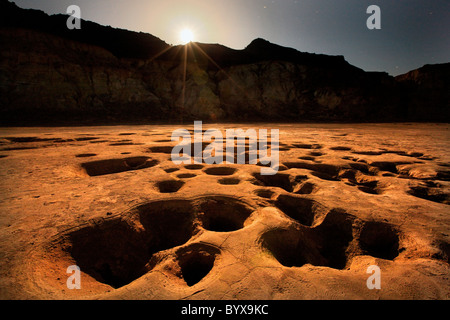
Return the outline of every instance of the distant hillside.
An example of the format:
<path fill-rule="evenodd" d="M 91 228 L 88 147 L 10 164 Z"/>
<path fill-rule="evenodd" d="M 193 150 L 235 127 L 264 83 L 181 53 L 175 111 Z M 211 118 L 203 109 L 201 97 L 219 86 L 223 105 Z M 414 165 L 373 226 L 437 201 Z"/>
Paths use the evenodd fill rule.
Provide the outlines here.
<path fill-rule="evenodd" d="M 421 68 L 411 71 L 403 75 L 400 75 L 395 78 L 401 85 L 405 98 L 408 103 L 410 116 L 412 117 L 419 118 L 423 121 L 438 121 L 439 117 L 443 122 L 450 122 L 449 112 L 450 102 L 450 62 L 444 64 L 426 65 Z"/>
<path fill-rule="evenodd" d="M 449 121 L 449 71 L 448 64 L 428 66 L 396 78 L 384 73 L 366 72 L 348 63 L 343 57 L 306 53 L 274 44 L 262 39 L 253 40 L 244 50 L 236 50 L 217 44 L 194 43 L 183 46 L 171 46 L 153 35 L 102 26 L 94 22 L 82 21 L 82 30 L 68 30 L 66 26 L 67 15 L 49 15 L 37 10 L 24 10 L 5 0 L 0 1 L 0 125 L 52 125 L 175 122 L 198 120 L 211 121 L 348 121 L 363 122 L 386 121 Z"/>

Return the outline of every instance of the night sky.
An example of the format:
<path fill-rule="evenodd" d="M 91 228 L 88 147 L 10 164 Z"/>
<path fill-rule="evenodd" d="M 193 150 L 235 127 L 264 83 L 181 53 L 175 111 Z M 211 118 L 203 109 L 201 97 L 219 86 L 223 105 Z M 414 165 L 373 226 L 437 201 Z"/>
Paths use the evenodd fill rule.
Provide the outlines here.
<path fill-rule="evenodd" d="M 194 41 L 208 43 L 219 43 L 235 49 L 244 49 L 254 38 L 263 38 L 277 44 L 297 49 L 301 51 L 345 56 L 348 62 L 367 71 L 384 71 L 395 76 L 428 64 L 450 62 L 450 0 L 248 0 L 40 0 L 13 0 L 19 7 L 39 9 L 49 14 L 65 13 L 68 6 L 74 4 L 80 6 L 82 19 L 119 28 L 150 33 L 171 44 L 180 44 L 180 32 L 185 28 L 191 29 L 194 36 Z M 381 10 L 381 30 L 369 30 L 365 24 L 370 15 L 365 12 L 370 5 L 378 5 Z"/>

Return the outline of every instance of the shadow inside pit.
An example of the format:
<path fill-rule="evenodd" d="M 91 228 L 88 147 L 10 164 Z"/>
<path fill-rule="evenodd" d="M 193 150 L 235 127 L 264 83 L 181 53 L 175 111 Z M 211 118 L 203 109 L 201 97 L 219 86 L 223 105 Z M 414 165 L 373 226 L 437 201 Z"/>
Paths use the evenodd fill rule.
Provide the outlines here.
<path fill-rule="evenodd" d="M 89 162 L 82 163 L 81 165 L 89 176 L 100 176 L 110 174 L 117 173 L 134 170 L 138 170 L 147 168 L 152 167 L 158 164 L 158 161 L 150 158 L 141 156 L 142 157 L 131 157 L 120 159 L 113 159 L 101 160 Z"/>
<path fill-rule="evenodd" d="M 269 251 L 280 264 L 287 267 L 300 267 L 306 264 L 311 264 L 315 266 L 324 266 L 337 269 L 344 269 L 355 255 L 370 255 L 374 257 L 390 260 L 395 259 L 399 254 L 399 242 L 398 231 L 389 224 L 375 221 L 368 221 L 361 224 L 355 222 L 355 217 L 348 215 L 343 209 L 332 209 L 326 216 L 321 224 L 313 228 L 298 224 L 297 227 L 272 229 L 261 236 L 262 247 Z"/>
<path fill-rule="evenodd" d="M 70 244 L 69 252 L 83 272 L 88 274 L 98 281 L 109 285 L 114 288 L 118 288 L 130 283 L 148 271 L 145 266 L 154 253 L 184 244 L 193 236 L 193 209 L 188 201 L 159 201 L 136 208 L 139 218 L 139 222 L 135 223 L 117 218 L 105 221 L 100 224 L 86 227 L 69 234 Z"/>

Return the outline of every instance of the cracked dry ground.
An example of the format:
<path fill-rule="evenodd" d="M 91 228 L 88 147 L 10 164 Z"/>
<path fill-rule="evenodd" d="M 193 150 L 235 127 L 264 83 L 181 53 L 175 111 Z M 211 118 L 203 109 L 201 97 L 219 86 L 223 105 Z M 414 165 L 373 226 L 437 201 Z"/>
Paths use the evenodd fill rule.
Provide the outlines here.
<path fill-rule="evenodd" d="M 450 181 L 449 126 L 442 124 L 300 125 L 265 125 L 252 128 L 280 129 L 280 167 L 277 175 L 261 176 L 261 166 L 246 164 L 191 164 L 175 165 L 170 159 L 172 131 L 182 126 L 133 126 L 66 128 L 4 128 L 0 130 L 0 198 L 0 298 L 5 299 L 449 299 L 449 191 Z M 368 290 L 366 268 L 375 264 L 381 268 L 381 290 Z M 68 290 L 66 283 L 69 275 L 65 272 L 71 264 L 81 268 L 81 290 Z M 246 128 L 244 125 L 204 125 L 204 129 Z"/>

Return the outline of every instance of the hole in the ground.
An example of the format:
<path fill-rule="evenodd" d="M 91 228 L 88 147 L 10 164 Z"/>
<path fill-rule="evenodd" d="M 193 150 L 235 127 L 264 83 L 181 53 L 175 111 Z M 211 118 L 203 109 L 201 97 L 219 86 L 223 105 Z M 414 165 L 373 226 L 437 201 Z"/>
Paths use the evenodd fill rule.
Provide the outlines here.
<path fill-rule="evenodd" d="M 312 156 L 316 157 L 324 155 L 324 153 L 320 152 L 310 152 L 309 154 Z"/>
<path fill-rule="evenodd" d="M 316 191 L 317 190 L 317 186 L 313 183 L 309 182 L 303 182 L 305 183 L 301 183 L 296 189 L 298 189 L 294 192 L 297 194 L 310 194 Z"/>
<path fill-rule="evenodd" d="M 408 164 L 411 162 L 395 162 L 381 161 L 378 161 L 370 163 L 371 166 L 379 168 L 382 171 L 387 171 L 392 173 L 397 174 L 399 173 L 397 167 L 397 165 L 404 164 Z"/>
<path fill-rule="evenodd" d="M 182 174 L 178 174 L 177 177 L 181 179 L 186 179 L 195 177 L 198 175 L 191 173 L 180 173 Z"/>
<path fill-rule="evenodd" d="M 448 170 L 441 170 L 437 171 L 437 179 L 439 180 L 446 181 L 450 181 L 450 171 Z"/>
<path fill-rule="evenodd" d="M 229 167 L 211 167 L 206 169 L 205 168 L 204 172 L 209 175 L 225 176 L 234 174 L 235 173 L 237 169 Z"/>
<path fill-rule="evenodd" d="M 352 186 L 356 185 L 359 190 L 366 193 L 378 195 L 383 193 L 385 188 L 378 180 L 374 180 L 370 177 L 368 177 L 359 170 L 351 169 L 344 169 L 339 172 L 338 178 L 340 179 L 347 180 L 347 184 Z M 365 170 L 365 167 L 361 167 L 361 169 Z"/>
<path fill-rule="evenodd" d="M 255 189 L 255 194 L 260 197 L 269 199 L 273 196 L 274 192 L 272 190 L 266 189 L 257 189 L 256 191 Z"/>
<path fill-rule="evenodd" d="M 256 164 L 257 166 L 269 168 L 269 167 L 276 171 L 276 172 L 280 171 L 284 171 L 288 170 L 288 168 L 282 164 L 278 165 L 275 165 L 270 163 L 264 164 L 260 161 L 258 160 Z"/>
<path fill-rule="evenodd" d="M 379 195 L 383 193 L 382 189 L 378 187 L 378 181 L 372 181 L 370 182 L 365 182 L 358 186 L 358 189 L 363 192 L 370 194 Z"/>
<path fill-rule="evenodd" d="M 97 137 L 82 137 L 80 138 L 75 138 L 76 141 L 89 141 L 101 139 Z"/>
<path fill-rule="evenodd" d="M 287 267 L 300 267 L 308 263 L 317 266 L 326 266 L 331 268 L 340 269 L 345 268 L 348 258 L 347 249 L 352 239 L 352 218 L 340 209 L 333 209 L 327 215 L 321 225 L 315 228 L 310 228 L 299 226 L 297 228 L 283 229 L 273 229 L 262 235 L 262 246 L 267 250 L 283 265 Z"/>
<path fill-rule="evenodd" d="M 94 141 L 89 141 L 89 143 L 94 144 L 106 143 L 110 141 L 106 140 L 92 140 Z M 66 142 L 64 141 L 57 141 L 60 142 Z"/>
<path fill-rule="evenodd" d="M 433 255 L 433 257 L 437 259 L 447 261 L 445 262 L 450 263 L 450 245 L 448 242 L 444 241 L 438 241 L 437 248 L 438 246 L 439 252 Z"/>
<path fill-rule="evenodd" d="M 165 143 L 172 142 L 172 140 L 168 139 L 158 139 L 160 140 L 156 140 L 153 142 L 161 143 Z"/>
<path fill-rule="evenodd" d="M 293 147 L 303 149 L 321 149 L 322 147 L 322 145 L 318 144 L 311 144 L 295 143 L 297 144 L 293 144 L 292 143 Z"/>
<path fill-rule="evenodd" d="M 353 169 L 359 171 L 363 173 L 369 173 L 369 166 L 367 164 L 359 162 L 352 162 L 348 165 Z"/>
<path fill-rule="evenodd" d="M 203 198 L 199 204 L 199 211 L 202 213 L 201 218 L 202 224 L 205 229 L 218 232 L 229 232 L 241 229 L 244 227 L 245 222 L 250 216 L 254 209 L 239 200 L 229 197 L 217 197 Z"/>
<path fill-rule="evenodd" d="M 135 143 L 131 142 L 116 142 L 114 143 L 110 143 L 109 146 L 128 146 L 135 145 Z"/>
<path fill-rule="evenodd" d="M 297 162 L 287 162 L 283 164 L 290 169 L 293 168 L 306 169 L 327 175 L 328 176 L 336 177 L 339 172 L 341 169 L 340 167 L 332 164 L 320 163 L 314 163 L 299 161 L 295 161 Z"/>
<path fill-rule="evenodd" d="M 307 144 L 301 143 L 303 144 L 299 143 L 294 143 L 296 144 L 292 144 L 295 148 L 306 149 L 310 149 L 312 148 L 312 144 Z"/>
<path fill-rule="evenodd" d="M 7 147 L 9 148 L 4 148 L 0 149 L 2 151 L 6 151 L 23 150 L 27 150 L 38 149 L 38 147 Z"/>
<path fill-rule="evenodd" d="M 315 157 L 311 156 L 302 156 L 300 157 L 299 158 L 299 159 L 304 160 L 308 160 L 312 161 L 315 160 Z"/>
<path fill-rule="evenodd" d="M 417 152 L 411 151 L 412 152 L 408 152 L 408 153 L 404 155 L 411 157 L 421 157 L 425 154 L 421 152 Z"/>
<path fill-rule="evenodd" d="M 156 185 L 160 192 L 163 193 L 173 193 L 178 191 L 185 183 L 185 182 L 177 180 L 165 180 L 167 181 L 162 181 L 157 183 Z"/>
<path fill-rule="evenodd" d="M 369 221 L 363 225 L 359 238 L 359 242 L 361 249 L 369 255 L 379 258 L 392 260 L 399 255 L 399 239 L 397 230 L 390 225 L 386 223 L 374 221 Z"/>
<path fill-rule="evenodd" d="M 324 265 L 336 269 L 344 269 L 348 261 L 351 257 L 348 249 L 349 245 L 353 239 L 353 228 L 354 216 L 347 214 L 345 210 L 336 208 L 331 210 L 326 216 L 321 224 L 315 229 L 318 248 L 321 255 L 326 261 Z"/>
<path fill-rule="evenodd" d="M 288 267 L 300 267 L 312 260 L 308 256 L 318 256 L 317 252 L 309 252 L 309 248 L 303 244 L 302 238 L 303 232 L 298 230 L 288 229 L 273 229 L 263 234 L 261 239 L 262 247 L 272 254 L 275 259 L 282 265 Z"/>
<path fill-rule="evenodd" d="M 372 180 L 359 172 L 360 171 L 356 171 L 353 175 L 346 175 L 344 174 L 340 176 L 341 178 L 346 177 L 347 177 L 350 182 L 357 185 L 358 189 L 363 192 L 371 194 L 378 195 L 382 194 L 384 192 L 384 188 L 380 183 L 380 182 L 376 180 Z"/>
<path fill-rule="evenodd" d="M 273 148 L 273 150 L 284 151 L 288 151 L 292 149 L 289 147 L 283 146 L 279 146 L 278 148 L 279 149 Z"/>
<path fill-rule="evenodd" d="M 334 181 L 339 181 L 339 180 L 335 175 L 331 175 L 327 173 L 324 172 L 312 171 L 311 174 L 323 180 Z"/>
<path fill-rule="evenodd" d="M 181 274 L 184 280 L 188 286 L 193 286 L 199 282 L 209 274 L 213 267 L 216 257 L 220 252 L 217 248 L 204 244 L 194 244 L 184 248 L 182 248 L 177 251 L 178 262 L 181 270 Z"/>
<path fill-rule="evenodd" d="M 142 169 L 143 167 L 147 167 L 148 163 L 148 157 L 129 157 L 131 158 L 126 158 L 124 159 L 126 166 L 130 168 L 131 169 Z"/>
<path fill-rule="evenodd" d="M 218 182 L 223 185 L 236 185 L 240 183 L 240 179 L 234 178 L 221 178 L 223 179 L 219 179 Z"/>
<path fill-rule="evenodd" d="M 130 157 L 130 158 L 102 160 L 83 163 L 81 165 L 86 171 L 89 176 L 98 176 L 110 174 L 123 172 L 133 170 L 137 170 L 152 167 L 158 164 L 158 161 L 152 159 L 148 157 Z"/>
<path fill-rule="evenodd" d="M 154 153 L 160 153 L 171 154 L 174 147 L 172 146 L 153 146 L 149 148 L 149 152 L 150 151 Z"/>
<path fill-rule="evenodd" d="M 393 173 L 389 172 L 383 172 L 381 175 L 381 176 L 386 177 L 394 177 L 397 176 Z"/>
<path fill-rule="evenodd" d="M 184 244 L 190 239 L 193 233 L 193 209 L 189 201 L 183 200 L 170 200 L 166 201 L 158 201 L 137 207 L 132 211 L 139 220 L 126 220 L 118 218 L 104 221 L 98 224 L 80 229 L 69 234 L 70 242 L 69 252 L 83 272 L 88 274 L 98 281 L 116 288 L 126 285 L 140 277 L 148 270 L 144 267 L 154 253 Z"/>
<path fill-rule="evenodd" d="M 445 204 L 449 205 L 450 203 L 450 194 L 444 192 L 438 187 L 434 187 L 426 185 L 418 185 L 420 186 L 416 186 L 410 187 L 409 194 L 416 197 L 431 201 Z"/>
<path fill-rule="evenodd" d="M 190 165 L 185 165 L 185 168 L 191 170 L 199 170 L 203 168 L 204 166 L 205 165 L 197 164 L 188 164 Z"/>
<path fill-rule="evenodd" d="M 338 151 L 350 151 L 351 149 L 350 147 L 342 146 L 336 146 L 334 147 L 330 147 L 331 150 Z"/>
<path fill-rule="evenodd" d="M 6 137 L 3 139 L 6 139 L 10 141 L 11 142 L 22 143 L 37 142 L 41 142 L 55 140 L 54 138 L 46 138 L 28 137 Z"/>
<path fill-rule="evenodd" d="M 150 240 L 149 249 L 150 253 L 152 254 L 158 251 L 178 246 L 188 241 L 192 235 L 193 231 L 193 208 L 189 200 L 163 200 L 153 202 L 139 207 L 138 210 L 140 217 L 140 221 L 145 230 Z"/>
<path fill-rule="evenodd" d="M 312 226 L 317 219 L 323 216 L 326 212 L 326 208 L 319 203 L 314 200 L 297 196 L 281 194 L 276 200 L 275 205 L 277 207 L 288 216 L 301 224 L 305 226 Z"/>
<path fill-rule="evenodd" d="M 88 157 L 92 157 L 97 155 L 98 154 L 90 153 L 82 153 L 84 154 L 79 154 L 75 156 L 79 158 Z"/>
<path fill-rule="evenodd" d="M 385 152 L 381 151 L 366 151 L 362 150 L 364 151 L 354 151 L 351 153 L 362 155 L 381 155 Z"/>
<path fill-rule="evenodd" d="M 144 273 L 142 269 L 149 257 L 145 246 L 140 246 L 139 243 L 144 240 L 141 236 L 125 223 L 119 220 L 105 221 L 101 225 L 85 228 L 75 232 L 70 235 L 72 245 L 70 252 L 76 263 L 82 270 L 100 282 L 107 284 L 115 288 L 121 287 L 131 282 L 139 277 Z"/>
<path fill-rule="evenodd" d="M 289 192 L 293 192 L 293 187 L 291 182 L 291 178 L 289 174 L 282 173 L 278 173 L 274 175 L 263 175 L 260 173 L 254 173 L 253 175 L 261 184 L 265 186 L 278 187 L 283 189 Z"/>

